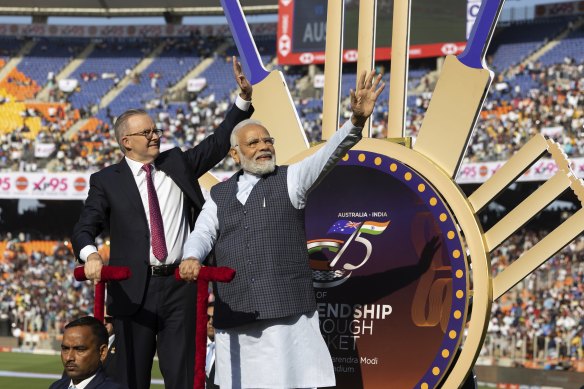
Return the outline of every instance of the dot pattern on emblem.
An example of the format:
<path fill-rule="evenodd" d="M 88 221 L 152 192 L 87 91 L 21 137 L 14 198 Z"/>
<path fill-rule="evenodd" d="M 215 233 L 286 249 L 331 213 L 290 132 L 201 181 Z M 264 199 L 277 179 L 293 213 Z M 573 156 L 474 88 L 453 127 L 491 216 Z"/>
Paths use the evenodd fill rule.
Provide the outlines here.
<path fill-rule="evenodd" d="M 451 267 L 452 286 L 451 309 L 448 322 L 441 345 L 437 350 L 433 361 L 428 367 L 425 373 L 414 387 L 425 389 L 438 387 L 449 367 L 462 339 L 466 316 L 467 306 L 466 292 L 469 288 L 467 277 L 468 270 L 461 239 L 457 233 L 458 229 L 449 209 L 433 186 L 420 175 L 410 167 L 385 155 L 364 151 L 356 151 L 350 150 L 338 165 L 362 166 L 375 169 L 391 175 L 402 182 L 420 197 L 428 205 L 427 209 L 439 223 L 438 224 L 443 233 L 441 244 L 453 258 L 449 258 Z"/>

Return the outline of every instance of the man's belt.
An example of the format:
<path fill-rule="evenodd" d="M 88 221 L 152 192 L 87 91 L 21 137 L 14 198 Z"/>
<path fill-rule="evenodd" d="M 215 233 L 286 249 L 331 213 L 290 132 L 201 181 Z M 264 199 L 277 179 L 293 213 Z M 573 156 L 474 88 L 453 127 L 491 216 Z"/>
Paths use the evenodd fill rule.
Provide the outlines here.
<path fill-rule="evenodd" d="M 149 272 L 152 277 L 164 277 L 174 275 L 175 269 L 179 267 L 179 264 L 172 264 L 168 265 L 165 265 L 149 266 Z"/>

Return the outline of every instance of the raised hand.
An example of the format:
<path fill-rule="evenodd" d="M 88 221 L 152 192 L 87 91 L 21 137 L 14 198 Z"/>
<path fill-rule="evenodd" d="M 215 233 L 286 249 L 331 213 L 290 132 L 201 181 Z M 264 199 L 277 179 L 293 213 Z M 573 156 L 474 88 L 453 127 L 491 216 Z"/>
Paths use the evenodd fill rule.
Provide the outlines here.
<path fill-rule="evenodd" d="M 351 107 L 353 115 L 351 119 L 354 125 L 358 127 L 363 127 L 366 121 L 373 111 L 375 103 L 385 86 L 385 82 L 381 82 L 382 75 L 381 74 L 375 77 L 375 71 L 374 69 L 367 75 L 365 71 L 360 76 L 356 91 L 351 89 L 350 95 L 351 97 Z"/>
<path fill-rule="evenodd" d="M 233 69 L 236 81 L 239 86 L 241 91 L 239 96 L 243 99 L 247 101 L 251 101 L 252 96 L 253 88 L 249 81 L 247 79 L 242 70 L 241 63 L 237 60 L 236 56 L 232 56 Z"/>

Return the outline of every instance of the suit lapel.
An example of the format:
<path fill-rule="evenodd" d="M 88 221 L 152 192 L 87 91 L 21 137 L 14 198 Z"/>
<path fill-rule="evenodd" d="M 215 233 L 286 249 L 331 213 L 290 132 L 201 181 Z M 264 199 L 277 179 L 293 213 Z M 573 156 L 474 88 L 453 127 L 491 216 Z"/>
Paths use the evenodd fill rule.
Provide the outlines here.
<path fill-rule="evenodd" d="M 86 387 L 85 389 L 95 389 L 105 381 L 106 377 L 102 370 L 100 368 L 97 372 L 95 377 L 89 383 Z"/>
<path fill-rule="evenodd" d="M 181 155 L 168 153 L 169 154 L 161 155 L 155 162 L 155 168 L 164 172 L 177 184 L 182 191 L 198 209 L 202 208 L 202 202 L 203 196 L 199 186 L 192 182 L 194 179 L 190 173 L 187 166 L 182 161 L 179 157 Z"/>
<path fill-rule="evenodd" d="M 141 218 L 148 229 L 148 224 L 143 204 L 136 183 L 135 179 L 129 166 L 124 157 L 117 165 L 117 170 L 119 177 L 116 184 L 124 193 L 128 201 L 137 213 L 141 215 Z"/>

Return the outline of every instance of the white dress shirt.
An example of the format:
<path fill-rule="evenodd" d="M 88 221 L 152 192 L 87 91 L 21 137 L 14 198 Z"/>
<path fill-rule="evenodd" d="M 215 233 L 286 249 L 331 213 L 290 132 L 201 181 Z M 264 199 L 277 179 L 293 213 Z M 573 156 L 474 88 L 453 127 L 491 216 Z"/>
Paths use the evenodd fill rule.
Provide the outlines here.
<path fill-rule="evenodd" d="M 154 255 L 150 246 L 149 262 L 153 267 L 162 264 L 172 264 L 181 260 L 182 256 L 182 249 L 189 232 L 188 222 L 184 210 L 184 195 L 182 191 L 174 181 L 164 172 L 156 169 L 152 163 L 152 176 L 154 187 L 156 191 L 161 212 L 168 255 L 164 262 L 159 261 Z M 142 168 L 143 164 L 126 157 L 125 158 L 131 170 L 141 198 L 149 228 L 150 230 L 150 214 L 149 210 L 146 177 L 146 173 Z M 93 245 L 87 245 L 80 252 L 80 258 L 84 263 L 90 254 L 97 252 L 97 248 Z M 235 103 L 237 107 L 243 111 L 248 111 L 251 102 L 243 100 L 240 96 L 237 96 Z"/>
<path fill-rule="evenodd" d="M 206 376 L 209 377 L 209 375 L 215 362 L 215 342 L 211 340 L 207 337 L 207 346 L 206 359 L 205 368 Z"/>
<path fill-rule="evenodd" d="M 74 385 L 72 379 L 70 382 L 69 389 L 73 388 L 76 389 L 83 389 L 95 378 L 96 374 L 95 374 L 90 377 L 82 381 L 76 385 Z"/>

